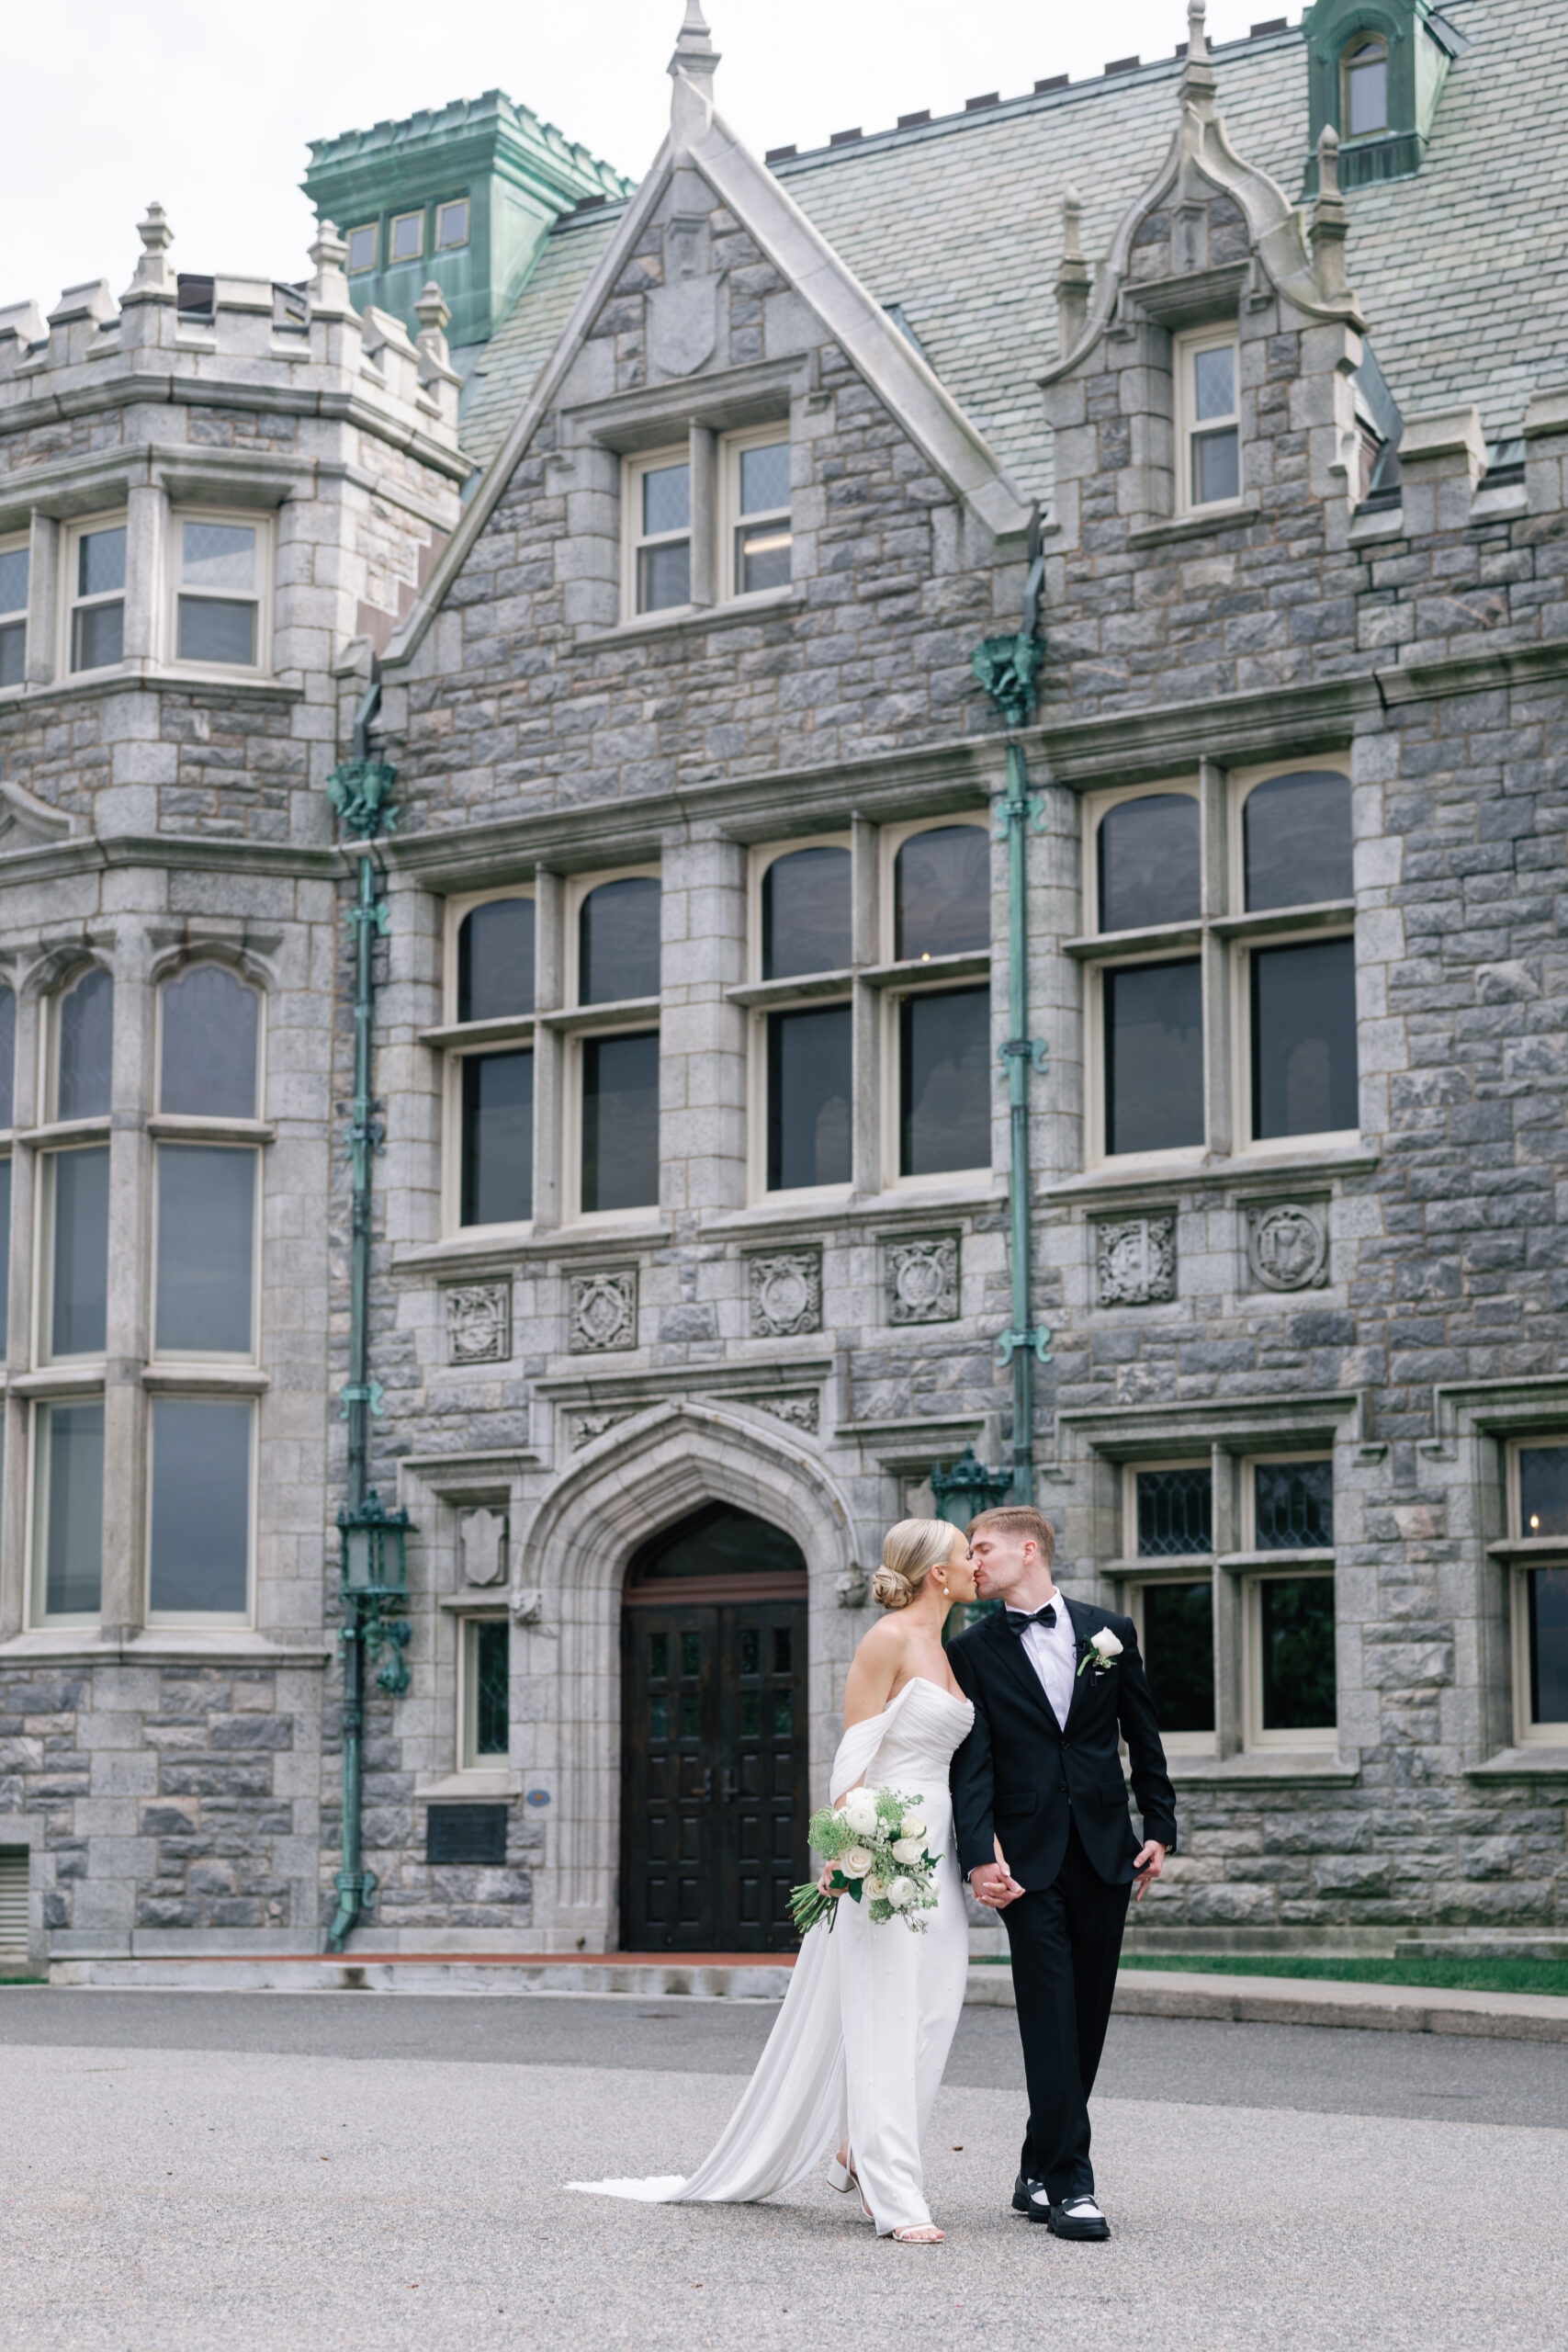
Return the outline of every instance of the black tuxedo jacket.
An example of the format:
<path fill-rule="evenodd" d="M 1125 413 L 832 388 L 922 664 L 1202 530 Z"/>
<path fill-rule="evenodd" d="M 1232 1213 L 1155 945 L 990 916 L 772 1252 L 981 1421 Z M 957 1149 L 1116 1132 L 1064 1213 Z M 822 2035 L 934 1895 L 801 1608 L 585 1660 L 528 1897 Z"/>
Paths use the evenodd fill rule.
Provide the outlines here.
<path fill-rule="evenodd" d="M 1069 1812 L 1097 1874 L 1111 1884 L 1130 1883 L 1136 1851 L 1118 1747 L 1119 1735 L 1128 1745 L 1133 1787 L 1146 1836 L 1174 1849 L 1177 1832 L 1174 1794 L 1166 1768 L 1153 1701 L 1131 1620 L 1057 1593 L 1058 1607 L 1065 1601 L 1080 1655 L 1089 1635 L 1108 1627 L 1122 1644 L 1121 1654 L 1102 1671 L 1091 1663 L 1076 1676 L 1066 1727 L 1060 1726 L 1021 1640 L 1000 1611 L 989 1613 L 949 1645 L 953 1674 L 975 1706 L 975 1725 L 953 1757 L 950 1778 L 962 1874 L 995 1859 L 993 1835 L 998 1840 L 1011 1873 L 1028 1892 L 1049 1888 L 1060 1871 L 1068 1839 Z"/>

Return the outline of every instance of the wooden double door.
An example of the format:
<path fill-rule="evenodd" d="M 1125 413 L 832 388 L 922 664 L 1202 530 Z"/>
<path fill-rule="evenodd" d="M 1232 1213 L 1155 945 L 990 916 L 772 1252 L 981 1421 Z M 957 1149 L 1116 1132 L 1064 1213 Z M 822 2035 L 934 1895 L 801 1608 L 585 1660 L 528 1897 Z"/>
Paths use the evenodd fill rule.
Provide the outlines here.
<path fill-rule="evenodd" d="M 623 1715 L 622 1948 L 630 1951 L 763 1951 L 795 1948 L 787 1895 L 807 1869 L 807 1604 L 804 1597 L 682 1599 L 629 1594 L 623 1616 Z"/>

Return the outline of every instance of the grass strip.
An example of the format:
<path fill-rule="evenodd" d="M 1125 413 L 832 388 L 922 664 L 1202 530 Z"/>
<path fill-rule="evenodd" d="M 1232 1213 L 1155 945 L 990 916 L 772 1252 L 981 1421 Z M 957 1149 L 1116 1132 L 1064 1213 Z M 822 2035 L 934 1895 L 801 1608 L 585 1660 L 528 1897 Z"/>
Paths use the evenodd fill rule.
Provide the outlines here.
<path fill-rule="evenodd" d="M 1568 1961 L 1444 1954 L 1386 1958 L 1304 1955 L 1163 1955 L 1122 1952 L 1121 1966 L 1125 1969 L 1325 1980 L 1343 1983 L 1404 1985 L 1438 1989 L 1568 1996 Z"/>

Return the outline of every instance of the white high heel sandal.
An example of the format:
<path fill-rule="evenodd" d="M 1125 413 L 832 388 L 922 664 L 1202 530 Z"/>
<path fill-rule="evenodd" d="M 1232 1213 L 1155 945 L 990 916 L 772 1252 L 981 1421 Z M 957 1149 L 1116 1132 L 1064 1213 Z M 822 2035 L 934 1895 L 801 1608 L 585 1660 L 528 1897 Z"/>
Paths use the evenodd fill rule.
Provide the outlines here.
<path fill-rule="evenodd" d="M 836 2154 L 829 2161 L 827 2177 L 827 2185 L 839 2193 L 847 2194 L 852 2188 L 858 2193 L 863 2213 L 868 2221 L 874 2221 L 852 2163 L 843 2164 Z"/>

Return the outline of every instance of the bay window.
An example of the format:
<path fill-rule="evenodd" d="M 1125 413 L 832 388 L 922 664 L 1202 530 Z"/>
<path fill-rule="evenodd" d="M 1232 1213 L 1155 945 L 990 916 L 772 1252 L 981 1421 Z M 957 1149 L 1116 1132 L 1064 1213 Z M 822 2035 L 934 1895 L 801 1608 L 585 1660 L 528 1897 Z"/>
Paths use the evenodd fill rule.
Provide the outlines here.
<path fill-rule="evenodd" d="M 30 550 L 28 539 L 0 539 L 0 690 L 21 686 L 25 684 L 30 570 Z"/>
<path fill-rule="evenodd" d="M 152 1398 L 148 1611 L 150 1623 L 213 1618 L 243 1623 L 249 1613 L 254 1406 L 252 1399 L 161 1395 Z"/>
<path fill-rule="evenodd" d="M 34 1544 L 34 1616 L 39 1620 L 86 1621 L 97 1616 L 101 1601 L 102 1579 L 105 1408 L 100 1398 L 41 1403 L 35 1409 L 33 1526 Z"/>
<path fill-rule="evenodd" d="M 256 520 L 179 511 L 174 517 L 172 650 L 178 663 L 229 670 L 259 668 L 265 664 L 264 627 L 270 540 L 269 526 Z"/>
<path fill-rule="evenodd" d="M 106 520 L 75 526 L 68 536 L 65 572 L 67 591 L 69 663 L 73 673 L 118 665 L 124 655 L 124 616 L 128 534 L 124 522 Z"/>

